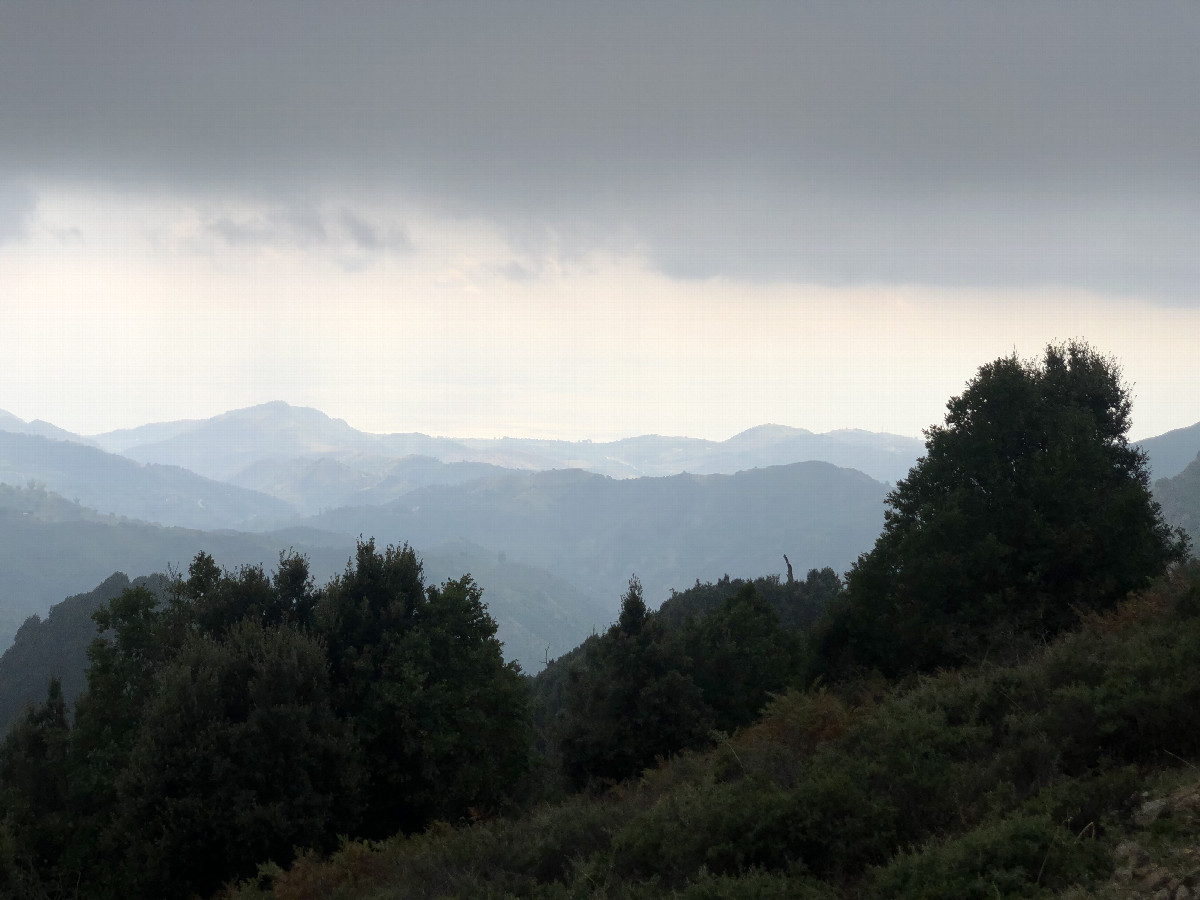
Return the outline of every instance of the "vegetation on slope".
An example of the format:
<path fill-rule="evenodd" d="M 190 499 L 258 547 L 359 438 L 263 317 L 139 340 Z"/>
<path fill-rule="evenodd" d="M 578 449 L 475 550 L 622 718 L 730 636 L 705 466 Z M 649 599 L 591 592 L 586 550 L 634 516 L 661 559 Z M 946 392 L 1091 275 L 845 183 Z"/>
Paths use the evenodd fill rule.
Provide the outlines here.
<path fill-rule="evenodd" d="M 162 576 L 141 577 L 132 581 L 122 573 L 115 573 L 92 591 L 70 597 L 52 608 L 44 621 L 35 616 L 29 617 L 18 631 L 13 645 L 0 658 L 0 734 L 6 733 L 28 705 L 37 703 L 45 697 L 48 684 L 52 678 L 59 678 L 63 698 L 69 712 L 77 696 L 86 689 L 86 671 L 88 663 L 88 648 L 98 635 L 93 614 L 130 587 L 141 587 L 161 596 L 166 596 L 167 579 Z"/>
<path fill-rule="evenodd" d="M 287 860 L 296 846 L 332 849 L 339 833 L 372 838 L 422 828 L 434 819 L 465 817 L 471 808 L 499 810 L 525 773 L 529 743 L 525 689 L 516 665 L 504 664 L 492 621 L 470 576 L 427 587 L 419 561 L 408 546 L 377 551 L 368 540 L 342 576 L 316 591 L 301 557 L 284 557 L 272 578 L 256 566 L 224 573 L 204 553 L 169 588 L 165 603 L 143 586 L 127 588 L 94 615 L 103 636 L 91 643 L 87 687 L 70 722 L 60 682 L 53 680 L 46 703 L 28 710 L 0 746 L 0 887 L 17 896 L 152 897 L 206 894 L 268 859 Z"/>
<path fill-rule="evenodd" d="M 778 695 L 758 722 L 703 753 L 686 752 L 606 792 L 541 805 L 519 818 L 483 821 L 461 829 L 444 825 L 377 843 L 349 842 L 330 858 L 306 853 L 287 871 L 271 866 L 227 896 L 283 900 L 463 897 L 749 898 L 756 897 L 981 898 L 1091 896 L 1108 883 L 1118 862 L 1112 854 L 1153 810 L 1140 792 L 1154 790 L 1173 766 L 1173 779 L 1196 777 L 1190 765 L 1200 760 L 1200 567 L 1193 563 L 1016 665 L 979 667 L 910 678 L 900 685 L 858 681 Z"/>
<path fill-rule="evenodd" d="M 1072 624 L 1081 612 L 1105 610 L 1188 552 L 1186 536 L 1167 525 L 1149 490 L 1147 454 L 1127 443 L 1132 399 L 1116 363 L 1079 342 L 1048 346 L 1041 361 L 1022 361 L 1015 354 L 983 366 L 961 395 L 950 399 L 944 425 L 927 428 L 927 453 L 889 495 L 883 534 L 847 575 L 847 594 L 822 627 L 819 652 L 827 675 L 866 666 L 893 675 L 985 659 L 1055 635 Z"/>
<path fill-rule="evenodd" d="M 1117 840 L 1167 807 L 1147 799 L 1165 767 L 1200 758 L 1200 563 L 1184 563 L 1186 538 L 1167 527 L 1148 490 L 1145 454 L 1127 445 L 1129 396 L 1115 363 L 1079 343 L 1048 347 L 1043 361 L 996 360 L 951 401 L 945 427 L 929 429 L 928 454 L 894 490 L 883 536 L 850 572 L 846 591 L 831 573 L 811 571 L 804 582 L 698 585 L 653 614 L 632 578 L 617 621 L 534 682 L 535 732 L 528 729 L 529 684 L 501 660 L 493 623 L 470 576 L 427 588 L 412 550 L 362 545 L 345 575 L 314 591 L 301 558 L 285 558 L 271 580 L 259 568 L 225 574 L 202 554 L 162 605 L 146 590 L 127 590 L 100 611 L 87 691 L 71 724 L 59 685 L 12 730 L 0 751 L 0 883 L 15 893 L 98 897 L 206 894 L 233 877 L 252 877 L 223 891 L 228 898 L 565 897 L 840 897 L 951 898 L 1085 896 L 1111 885 L 1115 858 L 1141 857 Z M 290 847 L 308 848 L 285 870 Z"/>

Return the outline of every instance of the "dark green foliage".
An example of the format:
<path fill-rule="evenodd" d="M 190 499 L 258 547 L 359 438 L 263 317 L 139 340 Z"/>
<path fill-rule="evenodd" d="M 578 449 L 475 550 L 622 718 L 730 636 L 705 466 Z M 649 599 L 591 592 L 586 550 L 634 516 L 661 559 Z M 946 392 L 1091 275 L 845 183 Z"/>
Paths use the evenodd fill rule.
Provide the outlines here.
<path fill-rule="evenodd" d="M 798 635 L 781 627 L 775 608 L 760 595 L 753 585 L 747 584 L 719 609 L 702 618 L 691 621 L 683 636 L 693 678 L 712 711 L 716 727 L 726 732 L 748 725 L 763 707 L 771 694 L 789 683 L 799 671 L 801 644 Z"/>
<path fill-rule="evenodd" d="M 505 664 L 479 589 L 469 576 L 436 588 L 424 586 L 420 561 L 407 545 L 378 553 L 372 541 L 360 544 L 355 562 L 325 590 L 316 610 L 318 629 L 327 642 L 334 688 L 334 705 L 340 716 L 354 721 L 366 764 L 365 804 L 360 833 L 373 838 L 421 827 L 433 818 L 453 820 L 468 814 L 468 806 L 491 807 L 502 803 L 508 789 L 527 767 L 529 740 L 526 688 L 515 664 Z"/>
<path fill-rule="evenodd" d="M 69 734 L 65 703 L 59 680 L 51 679 L 45 702 L 37 707 L 31 707 L 7 735 L 0 751 L 0 808 L 5 812 L 5 823 L 9 831 L 20 835 L 19 869 L 30 874 L 46 870 L 61 852 L 72 825 L 68 803 L 68 756 Z"/>
<path fill-rule="evenodd" d="M 872 896 L 885 900 L 984 900 L 1043 897 L 1072 884 L 1086 883 L 1110 870 L 1107 849 L 1092 836 L 1078 836 L 1045 816 L 1017 815 L 972 831 L 959 838 L 917 853 L 898 856 L 874 878 Z"/>
<path fill-rule="evenodd" d="M 145 708 L 129 762 L 118 778 L 120 805 L 117 827 L 125 842 L 138 894 L 151 895 L 209 893 L 229 878 L 250 875 L 261 860 L 286 859 L 296 846 L 332 849 L 336 833 L 353 827 L 360 769 L 348 725 L 335 717 L 329 702 L 327 664 L 318 641 L 288 625 L 267 627 L 247 619 L 231 627 L 222 640 L 206 636 L 188 644 L 157 676 L 155 693 Z"/>
<path fill-rule="evenodd" d="M 622 603 L 620 617 L 601 641 L 596 642 L 579 666 L 569 671 L 561 741 L 561 756 L 564 773 L 572 785 L 581 786 L 594 779 L 619 780 L 634 775 L 680 749 L 706 744 L 713 719 L 699 689 L 688 673 L 688 662 L 678 642 L 669 641 L 664 626 L 646 610 L 640 583 L 633 577 Z"/>
<path fill-rule="evenodd" d="M 836 572 L 831 568 L 827 567 L 820 570 L 810 569 L 803 581 L 784 582 L 777 576 L 759 577 L 752 581 L 726 576 L 716 582 L 701 584 L 698 580 L 694 587 L 681 592 L 672 591 L 671 597 L 663 603 L 657 613 L 672 628 L 681 627 L 686 621 L 713 612 L 748 585 L 752 585 L 757 594 L 774 609 L 782 626 L 790 631 L 810 627 L 842 591 L 842 584 Z"/>
<path fill-rule="evenodd" d="M 712 728 L 730 732 L 751 722 L 772 694 L 791 683 L 803 669 L 803 644 L 796 633 L 782 628 L 777 609 L 797 611 L 796 597 L 816 598 L 841 587 L 835 575 L 812 571 L 807 582 L 782 588 L 775 577 L 752 582 L 723 580 L 715 585 L 700 585 L 672 598 L 670 612 L 648 612 L 636 577 L 623 599 L 619 620 L 603 635 L 591 639 L 568 658 L 556 662 L 535 680 L 539 725 L 543 732 L 557 732 L 557 745 L 547 754 L 572 786 L 624 779 L 680 750 L 705 746 L 712 740 Z M 758 593 L 762 584 L 774 603 Z"/>
<path fill-rule="evenodd" d="M 0 734 L 7 732 L 9 726 L 16 722 L 27 706 L 45 700 L 47 682 L 52 678 L 59 678 L 69 713 L 77 696 L 86 688 L 87 651 L 98 634 L 93 614 L 100 606 L 119 596 L 123 590 L 132 586 L 143 587 L 165 597 L 167 583 L 161 576 L 137 579 L 133 583 L 123 574 L 116 572 L 91 592 L 70 597 L 53 607 L 44 620 L 32 616 L 21 628 L 13 645 L 0 658 Z"/>
<path fill-rule="evenodd" d="M 292 625 L 303 628 L 312 628 L 316 596 L 305 559 L 295 555 L 280 554 L 279 566 L 272 578 L 268 578 L 260 566 L 242 566 L 235 575 L 227 574 L 218 567 L 211 555 L 202 552 L 196 555 L 188 570 L 188 578 L 179 580 L 175 586 L 173 601 L 177 618 L 184 628 L 215 637 L 221 637 L 237 624 L 248 620 L 265 626 Z"/>
<path fill-rule="evenodd" d="M 762 719 L 705 754 L 685 752 L 637 780 L 592 797 L 575 797 L 511 821 L 491 821 L 343 851 L 327 864 L 307 856 L 292 873 L 277 873 L 273 896 L 281 900 L 335 896 L 347 899 L 453 897 L 886 897 L 911 898 L 1095 896 L 1112 865 L 1111 850 L 1129 826 L 1130 799 L 1149 786 L 1146 773 L 1200 758 L 1196 686 L 1200 681 L 1200 564 L 1177 568 L 1168 580 L 1038 652 L 1023 664 L 910 678 L 904 686 L 841 684 L 846 701 L 829 692 L 789 692 L 773 700 Z M 1194 770 L 1181 767 L 1174 778 L 1195 781 Z M 1178 818 L 1172 828 L 1196 827 Z"/>
<path fill-rule="evenodd" d="M 99 636 L 89 650 L 88 690 L 79 700 L 72 728 L 57 680 L 46 703 L 31 709 L 0 750 L 0 886 L 18 894 L 62 892 L 97 898 L 208 895 L 229 879 L 250 875 L 261 862 L 289 860 L 298 846 L 331 850 L 338 834 L 379 836 L 501 808 L 526 773 L 529 748 L 527 688 L 515 664 L 506 665 L 479 588 L 469 576 L 426 587 L 416 555 L 406 546 L 378 553 L 370 541 L 361 544 L 345 574 L 322 591 L 314 591 L 304 558 L 284 555 L 273 578 L 256 566 L 225 572 L 204 552 L 167 587 L 165 602 L 144 586 L 127 588 L 94 613 Z"/>
<path fill-rule="evenodd" d="M 1145 454 L 1126 443 L 1131 401 L 1116 363 L 1080 343 L 1048 346 L 1041 363 L 1025 362 L 1013 355 L 983 366 L 961 396 L 950 399 L 945 425 L 927 429 L 927 453 L 889 496 L 884 530 L 872 551 L 860 558 L 848 575 L 847 597 L 833 607 L 817 643 L 826 671 L 872 666 L 890 674 L 964 663 L 1058 633 L 1076 621 L 1080 612 L 1106 609 L 1186 553 L 1186 540 L 1167 526 L 1149 492 Z"/>

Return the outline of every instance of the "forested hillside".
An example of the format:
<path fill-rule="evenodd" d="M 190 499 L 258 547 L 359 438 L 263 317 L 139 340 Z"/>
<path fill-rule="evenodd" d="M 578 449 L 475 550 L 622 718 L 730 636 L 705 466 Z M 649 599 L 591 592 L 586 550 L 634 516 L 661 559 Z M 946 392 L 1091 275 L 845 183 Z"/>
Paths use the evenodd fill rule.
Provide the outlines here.
<path fill-rule="evenodd" d="M 982 367 L 927 435 L 927 453 L 888 496 L 882 532 L 842 578 L 829 566 L 755 578 L 698 580 L 653 610 L 638 576 L 629 577 L 615 620 L 531 679 L 504 659 L 480 584 L 469 574 L 432 582 L 412 548 L 360 540 L 349 566 L 326 584 L 316 583 L 303 556 L 281 555 L 277 569 L 223 570 L 204 552 L 165 583 L 103 586 L 84 692 L 71 715 L 63 682 L 52 678 L 43 703 L 27 708 L 0 746 L 0 887 L 14 896 L 300 898 L 467 897 L 928 898 L 1193 896 L 1200 809 L 1200 565 L 1150 494 L 1146 454 L 1127 442 L 1131 399 L 1115 362 L 1079 342 L 1048 346 L 1040 359 L 1001 358 Z M 566 472 L 555 481 L 600 503 L 593 476 Z M 533 489 L 517 496 L 534 512 L 554 505 Z M 665 497 L 689 482 L 666 479 Z"/>
<path fill-rule="evenodd" d="M 779 603 L 763 603 L 756 587 L 802 595 L 798 582 L 699 585 L 672 598 L 675 615 L 648 613 L 636 581 L 630 583 L 618 622 L 540 676 L 537 725 L 548 764 L 577 794 L 543 803 L 523 816 L 344 847 L 328 861 L 307 853 L 288 870 L 270 868 L 229 894 L 238 897 L 422 897 L 950 898 L 1193 896 L 1200 804 L 1194 764 L 1200 757 L 1200 570 L 1150 497 L 1145 455 L 1127 446 L 1128 396 L 1115 365 L 1082 344 L 1048 348 L 1044 361 L 996 360 L 951 401 L 945 427 L 930 429 L 928 454 L 891 495 L 884 533 L 839 584 L 802 646 L 779 627 Z M 743 716 L 774 695 L 760 721 L 720 719 L 716 701 Z M 1039 564 L 1048 541 L 1060 566 Z M 1044 528 L 1039 541 L 1027 541 L 1030 520 Z M 821 572 L 809 572 L 804 587 L 826 584 Z M 945 602 L 952 585 L 963 605 Z"/>
<path fill-rule="evenodd" d="M 871 678 L 780 693 L 753 725 L 716 740 L 707 750 L 682 752 L 609 790 L 586 792 L 539 805 L 522 817 L 492 819 L 457 828 L 441 825 L 379 843 L 353 842 L 329 858 L 308 852 L 286 869 L 274 866 L 222 896 L 242 900 L 369 900 L 447 897 L 735 900 L 981 900 L 1188 897 L 1197 888 L 1196 847 L 1200 840 L 1200 719 L 1200 571 L 1192 567 L 1013 665 L 946 671 L 893 685 Z"/>
<path fill-rule="evenodd" d="M 122 573 L 115 573 L 92 591 L 68 598 L 52 607 L 45 620 L 33 615 L 18 629 L 13 643 L 0 658 L 0 732 L 6 733 L 27 707 L 44 700 L 48 683 L 55 677 L 59 680 L 64 701 L 69 709 L 86 686 L 87 649 L 99 634 L 93 615 L 105 604 L 118 597 L 128 588 L 144 588 L 164 599 L 168 580 L 163 576 L 140 577 L 132 581 Z"/>
<path fill-rule="evenodd" d="M 236 569 L 244 565 L 272 566 L 283 550 L 304 553 L 314 577 L 321 583 L 343 571 L 354 550 L 354 539 L 309 528 L 262 533 L 208 532 L 165 528 L 103 516 L 39 487 L 17 488 L 0 484 L 0 648 L 7 648 L 18 628 L 32 615 L 48 617 L 37 629 L 55 632 L 61 621 L 46 613 L 63 598 L 90 590 L 117 571 L 139 575 L 184 568 L 196 552 L 207 552 L 226 568 Z M 558 655 L 613 618 L 620 598 L 615 591 L 610 600 L 591 595 L 546 571 L 460 540 L 422 549 L 422 558 L 431 576 L 441 581 L 471 570 L 487 578 L 488 600 L 509 660 L 519 660 L 532 672 L 548 654 Z M 80 653 L 92 636 L 76 639 L 66 633 L 45 640 L 77 644 Z M 0 706 L 10 686 L 0 680 Z"/>
<path fill-rule="evenodd" d="M 29 615 L 44 615 L 51 606 L 69 596 L 88 591 L 117 571 L 138 575 L 164 571 L 169 565 L 184 566 L 199 550 L 215 555 L 227 566 L 269 563 L 277 559 L 280 551 L 291 547 L 307 555 L 317 577 L 328 578 L 343 568 L 353 546 L 353 540 L 312 531 L 271 534 L 254 534 L 169 528 L 99 514 L 37 486 L 18 488 L 0 484 L 0 605 L 12 628 L 0 632 L 0 645 L 6 647 L 16 629 Z"/>

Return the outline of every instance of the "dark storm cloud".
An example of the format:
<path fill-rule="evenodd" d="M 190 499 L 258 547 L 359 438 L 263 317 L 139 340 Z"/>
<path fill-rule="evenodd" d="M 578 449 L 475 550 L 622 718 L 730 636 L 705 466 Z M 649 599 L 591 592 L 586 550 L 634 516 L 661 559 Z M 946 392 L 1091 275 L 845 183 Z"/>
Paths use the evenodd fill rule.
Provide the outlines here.
<path fill-rule="evenodd" d="M 121 186 L 234 191 L 295 208 L 341 189 L 399 194 L 441 213 L 489 219 L 534 251 L 640 250 L 675 277 L 1015 284 L 1046 281 L 1186 296 L 1200 285 L 1200 100 L 1200 7 L 1193 3 L 954 3 L 616 4 L 612 3 L 304 4 L 8 4 L 0 13 L 0 180 L 98 179 Z M 338 226 L 364 249 L 380 235 L 355 211 Z"/>

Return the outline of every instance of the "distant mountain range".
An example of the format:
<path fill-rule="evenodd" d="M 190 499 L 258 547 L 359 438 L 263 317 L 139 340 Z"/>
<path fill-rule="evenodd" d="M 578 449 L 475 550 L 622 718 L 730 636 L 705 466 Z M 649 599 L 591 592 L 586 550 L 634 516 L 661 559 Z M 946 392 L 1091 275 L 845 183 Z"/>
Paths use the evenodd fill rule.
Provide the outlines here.
<path fill-rule="evenodd" d="M 343 568 L 358 535 L 374 536 L 380 544 L 408 542 L 420 551 L 435 581 L 470 571 L 478 580 L 514 657 L 526 664 L 575 645 L 593 629 L 608 626 L 630 574 L 641 576 L 650 602 L 659 603 L 672 589 L 725 575 L 752 576 L 783 572 L 785 552 L 798 570 L 829 565 L 842 570 L 871 545 L 881 526 L 886 486 L 860 473 L 825 463 L 808 462 L 725 475 L 690 475 L 622 480 L 576 470 L 525 473 L 506 472 L 455 484 L 419 488 L 386 505 L 336 509 L 287 529 L 255 533 L 170 528 L 100 515 L 39 488 L 0 487 L 0 603 L 12 630 L 28 615 L 99 583 L 115 570 L 135 576 L 163 570 L 169 563 L 183 569 L 200 549 L 210 553 L 223 565 L 273 564 L 280 550 L 290 547 L 309 556 L 318 582 Z"/>
<path fill-rule="evenodd" d="M 203 477 L 177 466 L 148 465 L 80 443 L 36 435 L 0 431 L 0 483 L 15 485 L 39 484 L 87 507 L 107 513 L 161 524 L 197 529 L 239 528 L 245 530 L 262 530 L 285 525 L 297 512 L 291 505 L 272 496 Z"/>
<path fill-rule="evenodd" d="M 1196 457 L 1200 450 L 1200 423 L 1188 427 L 1174 430 L 1161 435 L 1138 442 L 1138 446 L 1147 451 L 1150 464 L 1152 482 L 1162 478 L 1171 478 L 1181 473 Z"/>
<path fill-rule="evenodd" d="M 96 446 L 95 442 L 89 439 L 65 430 L 41 420 L 35 420 L 27 422 L 3 410 L 0 410 L 0 432 L 34 435 L 60 440 L 64 440 Z"/>
<path fill-rule="evenodd" d="M 418 433 L 370 434 L 316 410 L 276 401 L 203 419 L 163 422 L 86 437 L 37 421 L 28 423 L 0 410 L 0 431 L 82 444 L 147 465 L 176 468 L 253 493 L 249 495 L 214 495 L 212 485 L 180 484 L 181 479 L 160 470 L 143 490 L 174 498 L 120 509 L 107 498 L 78 492 L 85 478 L 69 472 L 29 476 L 101 510 L 189 527 L 270 528 L 290 514 L 309 515 L 343 506 L 379 505 L 398 499 L 410 490 L 440 484 L 455 484 L 505 469 L 525 471 L 577 468 L 618 478 L 691 474 L 731 474 L 747 469 L 814 460 L 861 471 L 879 481 L 895 484 L 925 450 L 917 438 L 852 430 L 818 433 L 777 425 L 761 425 L 722 441 L 648 435 L 607 442 L 503 438 L 491 440 L 441 438 Z M 1153 479 L 1176 476 L 1200 450 L 1200 423 L 1139 442 L 1149 454 Z M 0 480 L 14 484 L 30 467 L 27 462 L 7 461 L 0 447 Z M 191 506 L 186 521 L 178 509 L 162 509 L 167 504 Z M 272 506 L 253 494 L 265 495 L 287 504 Z M 97 458 L 75 457 L 81 464 L 98 465 Z"/>
<path fill-rule="evenodd" d="M 274 402 L 222 414 L 209 419 L 156 424 L 91 437 L 101 448 L 142 462 L 181 466 L 211 478 L 234 481 L 250 467 L 268 461 L 331 458 L 347 463 L 354 459 L 396 459 L 411 455 L 427 456 L 445 463 L 472 462 L 519 470 L 579 468 L 621 478 L 680 474 L 730 474 L 744 469 L 811 460 L 827 461 L 842 467 L 859 469 L 877 480 L 894 481 L 904 475 L 923 450 L 923 443 L 914 438 L 852 430 L 815 434 L 806 430 L 774 425 L 756 427 L 722 442 L 650 435 L 609 442 L 570 441 L 506 438 L 492 440 L 438 438 L 417 433 L 378 435 L 361 432 L 314 409 Z"/>
<path fill-rule="evenodd" d="M 102 582 L 115 571 L 139 576 L 168 570 L 184 571 L 197 552 L 208 552 L 221 566 L 232 569 L 245 565 L 261 565 L 270 572 L 284 549 L 305 554 L 314 580 L 319 586 L 343 571 L 352 554 L 356 535 L 335 534 L 306 527 L 259 533 L 201 531 L 159 526 L 101 515 L 39 488 L 16 488 L 0 484 L 0 649 L 7 647 L 18 628 L 30 615 L 43 614 L 54 604 Z M 616 614 L 618 595 L 607 598 L 591 595 L 537 567 L 500 557 L 496 552 L 458 540 L 419 546 L 429 584 L 471 573 L 482 587 L 508 655 L 532 670 L 548 651 L 556 655 L 577 644 L 595 627 L 605 627 Z M 404 536 L 378 534 L 379 544 L 403 542 Z"/>
<path fill-rule="evenodd" d="M 925 448 L 918 439 L 850 430 L 822 434 L 776 425 L 758 426 L 724 441 L 646 435 L 612 442 L 442 438 L 419 434 L 369 435 L 313 409 L 275 402 L 204 419 L 159 423 L 87 437 L 0 412 L 0 648 L 28 615 L 95 586 L 117 570 L 136 576 L 184 565 L 201 549 L 226 566 L 272 562 L 290 546 L 308 555 L 319 582 L 341 570 L 359 534 L 383 543 L 408 541 L 421 552 L 434 581 L 471 571 L 482 584 L 510 655 L 529 667 L 610 623 L 628 576 L 639 575 L 652 605 L 697 580 L 782 574 L 784 552 L 801 575 L 807 567 L 846 569 L 878 536 L 888 484 L 904 476 Z M 1157 481 L 1156 490 L 1171 520 L 1195 530 L 1194 473 L 1181 475 L 1200 450 L 1200 424 L 1143 441 Z"/>
<path fill-rule="evenodd" d="M 745 471 L 732 475 L 679 475 L 655 478 L 618 479 L 578 470 L 502 474 L 455 485 L 441 485 L 418 489 L 387 505 L 334 510 L 308 521 L 323 531 L 404 536 L 418 548 L 460 538 L 546 569 L 593 595 L 617 598 L 632 573 L 642 580 L 648 604 L 658 605 L 672 589 L 730 574 L 741 577 L 783 573 L 785 552 L 798 572 L 829 565 L 842 572 L 873 543 L 882 526 L 886 486 L 857 471 L 812 461 Z"/>

